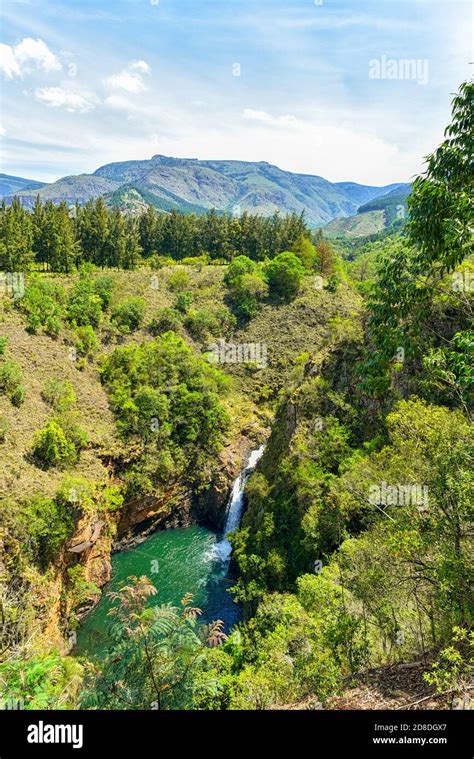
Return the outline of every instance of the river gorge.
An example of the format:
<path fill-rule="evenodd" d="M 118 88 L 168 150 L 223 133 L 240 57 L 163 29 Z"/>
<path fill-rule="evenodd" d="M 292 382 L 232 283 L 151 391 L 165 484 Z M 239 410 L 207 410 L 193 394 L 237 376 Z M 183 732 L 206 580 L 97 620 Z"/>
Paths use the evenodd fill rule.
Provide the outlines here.
<path fill-rule="evenodd" d="M 112 558 L 112 571 L 110 583 L 104 588 L 100 601 L 86 617 L 77 634 L 76 654 L 86 654 L 90 656 L 100 656 L 107 648 L 110 619 L 108 614 L 113 602 L 107 593 L 116 591 L 126 582 L 128 577 L 145 575 L 150 578 L 158 589 L 158 593 L 150 601 L 155 604 L 178 604 L 185 593 L 192 593 L 195 605 L 202 609 L 201 621 L 206 622 L 222 619 L 228 632 L 241 618 L 241 611 L 228 592 L 233 583 L 229 573 L 231 550 L 228 535 L 239 527 L 244 506 L 244 492 L 246 481 L 257 465 L 264 451 L 263 445 L 251 452 L 247 463 L 234 481 L 227 506 L 224 529 L 220 533 L 198 524 L 186 527 L 157 530 L 138 545 L 115 553 Z"/>

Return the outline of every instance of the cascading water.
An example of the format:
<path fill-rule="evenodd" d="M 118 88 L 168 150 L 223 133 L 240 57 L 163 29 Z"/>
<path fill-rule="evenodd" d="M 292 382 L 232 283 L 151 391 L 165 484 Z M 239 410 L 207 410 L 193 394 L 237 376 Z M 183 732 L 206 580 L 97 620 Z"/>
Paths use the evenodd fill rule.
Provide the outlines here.
<path fill-rule="evenodd" d="M 234 482 L 228 506 L 224 531 L 222 539 L 214 547 L 216 558 L 223 562 L 229 563 L 232 548 L 230 543 L 227 538 L 228 534 L 234 531 L 239 527 L 244 503 L 244 493 L 245 485 L 249 476 L 253 472 L 264 452 L 265 446 L 263 445 L 251 452 L 247 465 L 239 474 Z"/>
<path fill-rule="evenodd" d="M 116 553 L 112 559 L 112 579 L 107 590 L 115 592 L 133 576 L 148 576 L 156 586 L 158 593 L 151 599 L 151 603 L 170 603 L 178 606 L 185 592 L 191 592 L 194 596 L 193 602 L 203 610 L 202 621 L 207 622 L 222 619 L 228 632 L 240 619 L 240 609 L 227 591 L 233 582 L 228 573 L 231 551 L 231 546 L 227 538 L 228 534 L 239 527 L 243 509 L 245 483 L 263 454 L 264 446 L 252 451 L 246 466 L 235 480 L 228 504 L 224 531 L 219 537 L 212 531 L 196 524 L 189 527 L 156 531 L 142 543 L 129 550 Z M 105 591 L 101 600 L 79 629 L 76 653 L 101 657 L 109 646 L 111 621 L 108 614 L 113 602 Z"/>

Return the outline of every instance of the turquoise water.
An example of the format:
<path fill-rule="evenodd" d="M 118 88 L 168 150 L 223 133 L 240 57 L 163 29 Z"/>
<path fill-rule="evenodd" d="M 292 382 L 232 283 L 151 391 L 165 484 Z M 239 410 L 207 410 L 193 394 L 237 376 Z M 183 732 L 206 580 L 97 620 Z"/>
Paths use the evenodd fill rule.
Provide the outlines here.
<path fill-rule="evenodd" d="M 128 577 L 144 575 L 151 579 L 158 591 L 157 595 L 152 597 L 149 603 L 158 604 L 168 603 L 177 604 L 186 593 L 193 593 L 193 604 L 202 609 L 203 613 L 200 619 L 204 622 L 222 619 L 228 631 L 240 618 L 240 609 L 233 601 L 227 589 L 233 584 L 228 575 L 228 563 L 219 558 L 217 545 L 223 536 L 201 526 L 195 525 L 187 528 L 155 532 L 143 543 L 131 549 L 115 554 L 112 558 L 112 580 L 104 589 L 102 598 L 80 627 L 77 637 L 76 654 L 100 655 L 108 649 L 108 630 L 111 620 L 107 615 L 113 603 L 106 593 L 118 590 Z"/>

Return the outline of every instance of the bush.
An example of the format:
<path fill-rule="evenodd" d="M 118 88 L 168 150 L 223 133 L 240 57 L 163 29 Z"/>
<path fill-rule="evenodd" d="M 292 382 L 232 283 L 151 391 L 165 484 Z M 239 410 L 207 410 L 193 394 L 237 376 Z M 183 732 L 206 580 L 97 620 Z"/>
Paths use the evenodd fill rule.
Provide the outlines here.
<path fill-rule="evenodd" d="M 152 335 L 156 336 L 164 333 L 170 331 L 178 332 L 182 324 L 182 318 L 180 313 L 173 308 L 165 307 L 159 311 L 149 324 L 149 330 Z"/>
<path fill-rule="evenodd" d="M 173 292 L 181 292 L 189 288 L 190 282 L 190 277 L 188 272 L 183 269 L 178 269 L 169 276 L 168 282 L 168 288 Z"/>
<path fill-rule="evenodd" d="M 21 385 L 22 377 L 22 371 L 19 365 L 13 360 L 10 359 L 5 361 L 0 362 L 0 392 L 8 396 L 11 400 Z"/>
<path fill-rule="evenodd" d="M 160 270 L 166 266 L 175 264 L 175 262 L 172 258 L 164 256 L 158 255 L 153 255 L 146 260 L 151 269 L 156 270 Z"/>
<path fill-rule="evenodd" d="M 100 297 L 103 310 L 107 310 L 110 305 L 114 283 L 113 279 L 109 276 L 103 275 L 96 278 L 93 282 L 93 288 L 96 294 Z"/>
<path fill-rule="evenodd" d="M 53 337 L 57 337 L 61 328 L 64 315 L 64 301 L 65 297 L 63 288 L 50 281 L 35 279 L 26 287 L 24 297 L 18 301 L 17 307 L 26 315 L 27 325 L 27 330 L 34 334 L 41 330 Z"/>
<path fill-rule="evenodd" d="M 74 520 L 71 506 L 57 500 L 37 495 L 24 509 L 23 518 L 26 524 L 26 529 L 28 536 L 28 542 L 32 549 L 34 558 L 44 571 L 50 563 L 57 559 L 57 554 L 61 546 L 72 536 L 74 529 Z"/>
<path fill-rule="evenodd" d="M 175 480 L 186 472 L 191 481 L 200 485 L 208 482 L 209 462 L 215 461 L 216 453 L 221 448 L 223 433 L 228 427 L 228 417 L 218 398 L 218 392 L 228 385 L 227 378 L 189 348 L 181 337 L 170 331 L 152 341 L 116 349 L 107 359 L 102 370 L 102 379 L 110 395 L 111 405 L 118 418 L 118 427 L 125 436 L 139 436 L 144 442 L 145 448 L 136 477 L 127 477 L 127 492 L 145 487 L 149 493 L 163 481 Z"/>
<path fill-rule="evenodd" d="M 292 252 L 283 252 L 267 263 L 265 270 L 269 286 L 270 295 L 280 300 L 287 302 L 291 301 L 297 294 L 299 290 L 304 272 L 304 268 L 300 260 Z"/>
<path fill-rule="evenodd" d="M 235 312 L 238 316 L 246 318 L 251 318 L 257 314 L 259 302 L 268 296 L 268 286 L 262 278 L 256 274 L 245 274 L 234 280 L 230 290 L 230 297 Z"/>
<path fill-rule="evenodd" d="M 69 410 L 76 402 L 76 396 L 72 384 L 68 381 L 63 381 L 53 378 L 45 382 L 42 392 L 43 399 L 57 412 L 63 412 Z"/>
<path fill-rule="evenodd" d="M 68 441 L 69 441 L 74 445 L 76 452 L 76 458 L 78 457 L 79 453 L 88 443 L 88 438 L 87 434 L 80 426 L 77 422 L 78 415 L 77 412 L 68 411 L 63 413 L 55 419 L 60 425 Z"/>
<path fill-rule="evenodd" d="M 74 325 L 85 326 L 90 325 L 94 327 L 99 327 L 102 317 L 102 297 L 95 292 L 94 287 L 91 281 L 84 279 L 76 284 L 70 296 L 68 306 L 68 318 Z"/>
<path fill-rule="evenodd" d="M 3 336 L 1 337 L 0 338 L 0 356 L 3 356 L 5 353 L 6 348 L 8 341 L 8 337 Z"/>
<path fill-rule="evenodd" d="M 75 344 L 76 351 L 80 356 L 87 357 L 94 355 L 97 351 L 99 347 L 99 341 L 93 329 L 90 325 L 79 327 L 75 330 L 76 339 Z"/>
<path fill-rule="evenodd" d="M 7 417 L 3 415 L 1 416 L 0 417 L 0 443 L 4 443 L 6 439 L 6 437 L 9 427 L 9 421 Z"/>
<path fill-rule="evenodd" d="M 139 328 L 143 321 L 145 312 L 146 304 L 142 298 L 136 297 L 131 297 L 126 299 L 116 306 L 112 315 L 112 321 L 117 327 L 122 334 L 127 334 Z"/>
<path fill-rule="evenodd" d="M 229 287 L 233 287 L 242 276 L 246 274 L 252 274 L 256 268 L 256 263 L 243 254 L 233 259 L 229 265 L 224 279 L 225 284 Z"/>
<path fill-rule="evenodd" d="M 206 339 L 210 335 L 217 335 L 219 332 L 219 322 L 214 313 L 207 309 L 191 309 L 188 313 L 184 322 L 186 328 L 192 336 L 194 338 L 200 340 Z"/>
<path fill-rule="evenodd" d="M 23 404 L 26 396 L 26 388 L 22 385 L 18 385 L 12 393 L 10 397 L 11 403 L 17 407 Z"/>
<path fill-rule="evenodd" d="M 311 270 L 313 269 L 317 259 L 317 254 L 316 249 L 309 238 L 301 235 L 291 247 L 291 252 L 297 256 L 306 270 Z"/>
<path fill-rule="evenodd" d="M 192 293 L 188 291 L 184 291 L 178 295 L 177 300 L 176 298 L 175 308 L 179 311 L 183 313 L 187 313 L 194 299 L 194 297 Z"/>
<path fill-rule="evenodd" d="M 206 253 L 198 256 L 188 257 L 181 259 L 179 263 L 186 266 L 196 266 L 200 271 L 203 265 L 208 265 L 210 261 L 210 256 Z"/>
<path fill-rule="evenodd" d="M 36 432 L 33 439 L 32 454 L 38 465 L 42 468 L 56 467 L 61 468 L 74 464 L 77 460 L 80 450 L 87 444 L 87 437 L 85 433 L 75 422 L 73 417 L 63 417 L 49 421 L 42 430 Z"/>
<path fill-rule="evenodd" d="M 51 421 L 47 423 L 43 429 L 35 433 L 33 440 L 32 453 L 39 466 L 46 469 L 53 466 L 60 468 L 67 466 L 75 462 L 77 458 L 77 453 L 74 444 L 70 441 L 68 441 L 62 428 L 56 421 Z"/>
<path fill-rule="evenodd" d="M 337 289 L 341 281 L 339 277 L 335 274 L 333 274 L 329 277 L 328 277 L 326 285 L 326 289 L 330 292 L 335 292 Z"/>

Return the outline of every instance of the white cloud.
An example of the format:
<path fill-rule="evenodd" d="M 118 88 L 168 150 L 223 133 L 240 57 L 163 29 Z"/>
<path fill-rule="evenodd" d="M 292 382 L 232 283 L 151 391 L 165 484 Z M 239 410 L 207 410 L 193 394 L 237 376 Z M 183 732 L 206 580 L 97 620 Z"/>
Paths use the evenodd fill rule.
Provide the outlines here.
<path fill-rule="evenodd" d="M 133 60 L 129 66 L 129 68 L 133 70 L 137 70 L 143 73 L 149 74 L 151 71 L 150 65 L 143 60 Z"/>
<path fill-rule="evenodd" d="M 62 68 L 61 64 L 57 57 L 51 52 L 46 44 L 40 39 L 28 38 L 23 39 L 19 44 L 13 47 L 5 44 L 0 44 L 0 69 L 8 79 L 13 79 L 16 75 L 18 77 L 31 72 L 31 63 L 37 68 L 47 72 L 58 70 Z"/>
<path fill-rule="evenodd" d="M 285 127 L 298 126 L 298 120 L 292 115 L 288 114 L 276 117 L 264 111 L 246 108 L 243 112 L 243 118 L 247 120 L 259 121 L 272 126 Z"/>
<path fill-rule="evenodd" d="M 19 64 L 15 57 L 13 49 L 8 45 L 1 43 L 0 46 L 0 69 L 8 79 L 12 79 L 15 76 L 20 76 L 21 72 Z"/>
<path fill-rule="evenodd" d="M 88 94 L 76 92 L 59 87 L 51 87 L 47 88 L 38 88 L 35 92 L 35 98 L 39 101 L 53 108 L 63 108 L 69 112 L 74 112 L 85 113 L 91 111 L 95 106 L 94 97 Z"/>
<path fill-rule="evenodd" d="M 147 89 L 143 79 L 142 74 L 150 74 L 151 70 L 149 65 L 143 60 L 134 60 L 119 73 L 107 77 L 104 81 L 105 86 L 111 90 L 122 90 L 134 94 L 141 93 Z"/>

